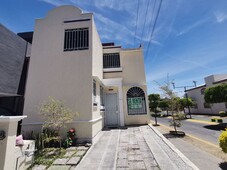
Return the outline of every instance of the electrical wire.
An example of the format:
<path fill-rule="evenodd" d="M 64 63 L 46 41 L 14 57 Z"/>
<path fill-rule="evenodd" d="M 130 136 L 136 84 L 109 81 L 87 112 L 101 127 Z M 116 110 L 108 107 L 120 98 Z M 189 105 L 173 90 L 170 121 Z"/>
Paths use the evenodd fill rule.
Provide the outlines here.
<path fill-rule="evenodd" d="M 148 2 L 145 14 L 145 18 L 142 31 L 141 40 L 140 44 L 144 43 L 143 42 L 143 40 L 144 30 L 147 18 L 147 14 L 150 3 L 151 0 L 148 0 Z M 156 1 L 157 0 L 155 0 L 155 1 Z M 148 28 L 149 28 L 149 27 L 148 26 Z"/>
<path fill-rule="evenodd" d="M 157 13 L 154 23 L 154 25 L 153 25 L 149 40 L 147 48 L 146 55 L 144 56 L 147 56 L 150 46 L 150 45 L 152 38 L 156 25 L 159 15 L 162 3 L 162 0 L 160 0 L 160 1 Z"/>
<path fill-rule="evenodd" d="M 137 30 L 137 24 L 138 20 L 139 8 L 139 0 L 138 0 L 137 7 L 137 12 L 136 23 L 135 27 L 136 26 L 135 30 L 134 41 L 134 47 L 135 45 L 135 41 Z"/>

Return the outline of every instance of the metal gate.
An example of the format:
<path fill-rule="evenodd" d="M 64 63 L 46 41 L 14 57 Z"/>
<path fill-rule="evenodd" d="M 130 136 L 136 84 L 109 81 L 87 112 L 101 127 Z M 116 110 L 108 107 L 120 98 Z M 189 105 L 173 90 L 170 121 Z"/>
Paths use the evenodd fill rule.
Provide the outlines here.
<path fill-rule="evenodd" d="M 105 106 L 106 122 L 106 126 L 110 126 L 115 127 L 113 126 L 118 126 L 118 120 L 119 114 L 117 100 L 118 102 L 117 97 L 117 93 L 109 93 L 111 94 L 106 94 L 105 97 Z"/>

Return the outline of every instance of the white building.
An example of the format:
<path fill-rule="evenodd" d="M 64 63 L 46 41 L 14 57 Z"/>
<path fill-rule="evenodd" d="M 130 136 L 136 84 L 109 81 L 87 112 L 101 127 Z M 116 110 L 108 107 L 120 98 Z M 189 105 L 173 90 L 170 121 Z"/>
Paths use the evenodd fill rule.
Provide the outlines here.
<path fill-rule="evenodd" d="M 23 122 L 22 127 L 23 133 L 31 131 L 40 131 L 44 121 L 38 112 L 38 106 L 50 96 L 56 99 L 61 100 L 70 108 L 74 111 L 79 113 L 72 123 L 67 126 L 75 128 L 79 139 L 90 140 L 105 126 L 109 127 L 114 126 L 116 127 L 121 126 L 139 124 L 146 124 L 149 120 L 148 114 L 147 90 L 145 76 L 143 56 L 143 52 L 141 48 L 133 49 L 122 49 L 121 46 L 114 46 L 114 43 L 108 43 L 102 44 L 97 31 L 92 13 L 83 13 L 79 8 L 72 6 L 61 6 L 49 12 L 45 18 L 36 20 L 31 52 L 31 56 L 25 96 L 24 114 L 28 116 Z"/>
<path fill-rule="evenodd" d="M 198 105 L 195 107 L 190 109 L 191 113 L 208 114 L 217 114 L 220 112 L 218 111 L 223 111 L 227 110 L 227 103 L 223 103 L 211 104 L 206 103 L 204 99 L 204 92 L 206 88 L 214 86 L 220 84 L 226 84 L 227 82 L 227 74 L 222 74 L 218 75 L 211 75 L 207 77 L 204 78 L 206 84 L 198 86 L 194 88 L 187 90 L 188 97 L 192 98 L 196 103 Z"/>

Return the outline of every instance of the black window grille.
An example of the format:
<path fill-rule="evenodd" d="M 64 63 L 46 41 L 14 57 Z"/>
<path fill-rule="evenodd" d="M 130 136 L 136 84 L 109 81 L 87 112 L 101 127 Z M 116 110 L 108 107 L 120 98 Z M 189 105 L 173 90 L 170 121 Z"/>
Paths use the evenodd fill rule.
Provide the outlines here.
<path fill-rule="evenodd" d="M 100 103 L 103 107 L 104 103 L 104 89 L 101 85 L 100 87 Z"/>
<path fill-rule="evenodd" d="M 65 30 L 64 45 L 64 51 L 68 51 L 81 50 L 85 50 L 89 48 L 89 32 L 88 28 L 78 28 L 76 29 L 69 29 Z"/>
<path fill-rule="evenodd" d="M 137 87 L 133 87 L 129 89 L 127 93 L 127 98 L 128 110 L 128 114 L 131 115 L 135 115 L 146 114 L 146 107 L 145 94 L 143 90 L 141 88 Z"/>
<path fill-rule="evenodd" d="M 120 57 L 119 53 L 107 53 L 109 54 L 104 54 L 103 57 L 103 68 L 119 68 L 120 66 Z"/>

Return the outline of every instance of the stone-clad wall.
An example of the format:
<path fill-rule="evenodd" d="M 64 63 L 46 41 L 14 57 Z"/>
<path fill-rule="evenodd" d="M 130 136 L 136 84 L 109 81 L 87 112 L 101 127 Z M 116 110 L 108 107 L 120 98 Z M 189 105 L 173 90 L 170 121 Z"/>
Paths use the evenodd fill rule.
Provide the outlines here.
<path fill-rule="evenodd" d="M 9 30 L 2 25 L 0 23 L 0 75 L 0 93 L 10 93 L 17 94 L 17 92 L 20 80 L 22 70 L 24 62 L 25 56 L 26 45 L 26 41 L 25 41 L 14 33 Z"/>

